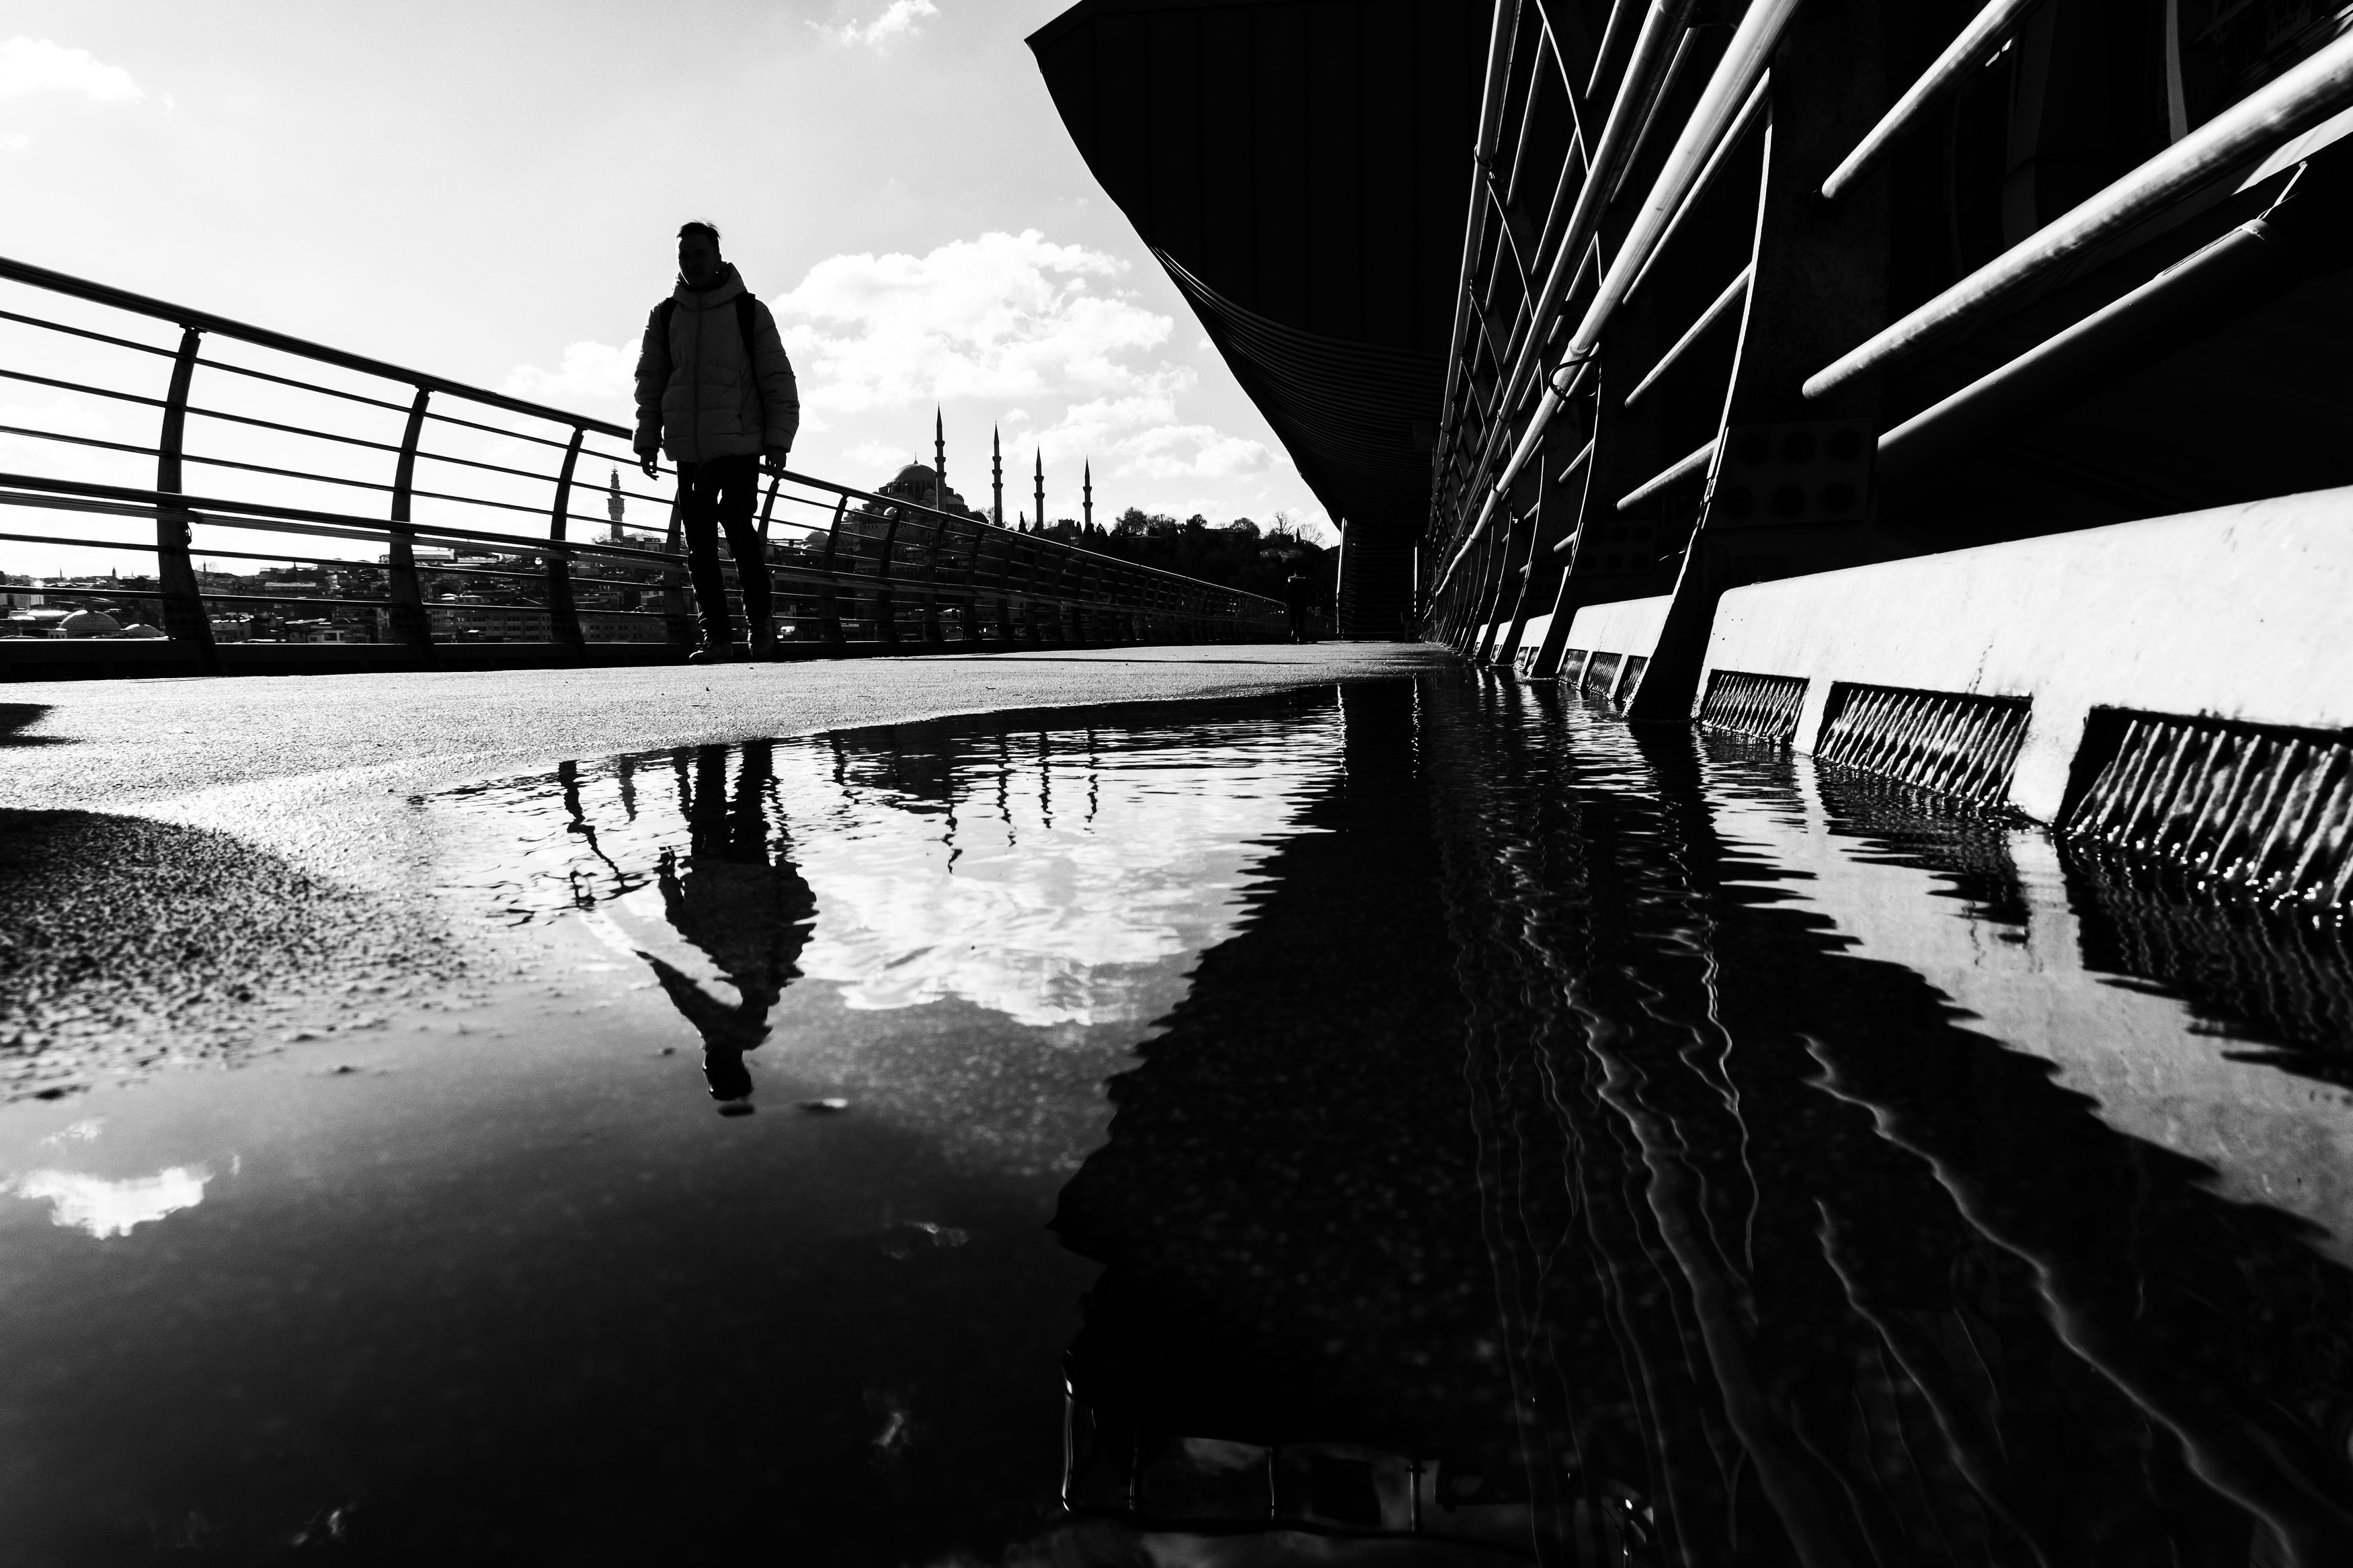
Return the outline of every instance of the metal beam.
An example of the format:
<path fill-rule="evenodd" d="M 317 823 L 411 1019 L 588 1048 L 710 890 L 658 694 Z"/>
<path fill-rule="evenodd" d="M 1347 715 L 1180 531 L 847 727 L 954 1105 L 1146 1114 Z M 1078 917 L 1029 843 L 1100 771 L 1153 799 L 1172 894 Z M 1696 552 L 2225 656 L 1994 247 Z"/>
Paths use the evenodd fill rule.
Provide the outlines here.
<path fill-rule="evenodd" d="M 1821 184 L 1820 194 L 1826 200 L 1837 200 L 1862 174 L 1876 164 L 1896 140 L 1922 112 L 1986 63 L 1986 51 L 2046 0 L 1990 0 Z"/>
<path fill-rule="evenodd" d="M 1813 400 L 1918 349 L 1931 340 L 1978 319 L 2088 251 L 2208 184 L 2245 166 L 2318 121 L 2353 105 L 2353 34 L 2337 39 L 1947 290 L 1807 378 L 1803 395 Z"/>

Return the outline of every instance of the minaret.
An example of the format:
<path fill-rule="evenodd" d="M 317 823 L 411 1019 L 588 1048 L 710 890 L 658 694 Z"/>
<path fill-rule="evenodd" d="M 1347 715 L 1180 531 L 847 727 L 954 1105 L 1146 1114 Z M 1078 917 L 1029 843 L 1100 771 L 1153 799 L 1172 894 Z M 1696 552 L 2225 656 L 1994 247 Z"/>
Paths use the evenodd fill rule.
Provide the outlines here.
<path fill-rule="evenodd" d="M 940 409 L 935 405 L 935 475 L 933 508 L 936 511 L 943 507 L 945 488 L 944 479 L 944 421 Z"/>
<path fill-rule="evenodd" d="M 993 492 L 992 521 L 996 527 L 1002 528 L 1003 478 L 1001 454 L 1001 443 L 997 430 L 992 427 L 992 489 Z"/>
<path fill-rule="evenodd" d="M 1039 531 L 1044 532 L 1045 512 L 1045 494 L 1042 469 L 1042 453 L 1040 449 L 1036 456 L 1035 479 L 1035 500 Z"/>
<path fill-rule="evenodd" d="M 1092 536 L 1092 482 L 1090 459 L 1082 468 L 1082 537 Z"/>
<path fill-rule="evenodd" d="M 625 501 L 619 489 L 617 468 L 611 470 L 607 502 L 608 516 L 610 520 L 610 542 L 625 542 L 622 522 L 625 510 Z"/>

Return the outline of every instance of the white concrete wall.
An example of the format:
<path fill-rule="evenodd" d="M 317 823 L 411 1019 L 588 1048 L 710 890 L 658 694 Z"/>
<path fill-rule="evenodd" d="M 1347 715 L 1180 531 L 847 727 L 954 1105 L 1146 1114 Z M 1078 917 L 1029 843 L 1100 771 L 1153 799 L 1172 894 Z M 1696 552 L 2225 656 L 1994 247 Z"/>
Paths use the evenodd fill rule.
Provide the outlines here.
<path fill-rule="evenodd" d="M 1554 618 L 1550 613 L 1537 616 L 1531 616 L 1525 623 L 1512 658 L 1514 668 L 1523 678 L 1529 677 L 1532 662 L 1542 649 Z"/>
<path fill-rule="evenodd" d="M 1650 658 L 1653 652 L 1672 598 L 1672 595 L 1588 605 L 1577 610 L 1565 647 L 1571 648 Z"/>
<path fill-rule="evenodd" d="M 2011 805 L 2040 820 L 2055 816 L 2089 710 L 2107 706 L 2321 728 L 2353 727 L 2353 488 L 2341 489 L 1780 581 L 1725 592 L 1715 616 L 1699 695 L 1715 668 L 1810 679 L 1796 744 L 1811 749 L 1832 681 L 2032 699 L 2033 711 L 2011 789 Z M 1570 645 L 1580 644 L 1588 611 L 1580 613 Z"/>

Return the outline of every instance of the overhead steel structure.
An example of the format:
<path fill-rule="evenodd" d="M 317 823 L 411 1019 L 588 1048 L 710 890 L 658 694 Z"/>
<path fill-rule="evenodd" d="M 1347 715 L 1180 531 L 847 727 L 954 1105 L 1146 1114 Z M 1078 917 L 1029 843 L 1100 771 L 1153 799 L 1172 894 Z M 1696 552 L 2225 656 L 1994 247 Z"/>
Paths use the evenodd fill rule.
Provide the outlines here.
<path fill-rule="evenodd" d="M 2338 367 L 2353 337 L 2346 132 L 2353 128 L 2353 45 L 2331 6 L 1949 0 L 1498 0 L 1492 19 L 1420 580 L 1430 636 L 1549 678 L 1578 607 L 1672 593 L 1664 632 L 1630 704 L 1635 716 L 1683 716 L 1717 595 L 1737 584 L 2353 482 L 2352 400 Z"/>
<path fill-rule="evenodd" d="M 1339 618 L 1345 636 L 1411 635 L 1410 552 L 1425 523 L 1466 202 L 1461 157 L 1476 129 L 1480 62 L 1490 17 L 1463 0 L 1372 0 L 1362 5 L 1255 0 L 1082 0 L 1029 39 L 1055 104 L 1093 174 L 1152 248 L 1343 534 Z"/>

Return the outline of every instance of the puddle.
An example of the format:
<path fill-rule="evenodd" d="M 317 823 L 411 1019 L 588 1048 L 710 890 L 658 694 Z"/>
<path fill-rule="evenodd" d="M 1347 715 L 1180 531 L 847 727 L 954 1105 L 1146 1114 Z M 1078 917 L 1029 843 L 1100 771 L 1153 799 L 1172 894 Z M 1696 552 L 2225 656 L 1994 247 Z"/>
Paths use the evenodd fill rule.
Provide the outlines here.
<path fill-rule="evenodd" d="M 247 1065 L 0 1108 L 1 1531 L 16 1562 L 686 1562 L 726 1554 L 842 1563 L 2308 1563 L 2353 1561 L 2353 1100 L 2345 1068 L 2353 971 L 2340 933 L 2206 894 L 2000 820 L 1730 740 L 1645 732 L 1460 672 L 1223 703 L 1004 716 L 581 762 L 419 802 L 442 905 L 468 939 L 463 983 L 390 994 Z"/>

